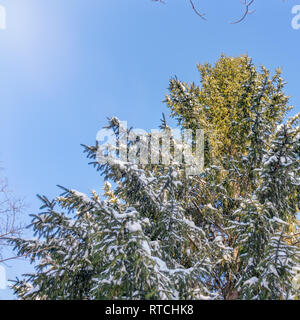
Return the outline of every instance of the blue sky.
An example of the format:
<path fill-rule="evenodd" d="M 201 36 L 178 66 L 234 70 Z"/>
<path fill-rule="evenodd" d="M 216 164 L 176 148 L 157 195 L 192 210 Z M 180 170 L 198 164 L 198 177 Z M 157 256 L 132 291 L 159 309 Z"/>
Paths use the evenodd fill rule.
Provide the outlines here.
<path fill-rule="evenodd" d="M 291 26 L 293 6 L 300 4 L 300 0 L 273 0 L 255 1 L 256 12 L 239 25 L 233 25 L 229 22 L 241 16 L 243 11 L 239 0 L 226 0 L 194 1 L 208 17 L 207 23 L 193 13 L 187 0 L 165 0 L 166 5 L 145 0 L 0 0 L 0 4 L 6 8 L 7 29 L 0 32 L 0 160 L 15 194 L 26 199 L 28 208 L 22 217 L 23 222 L 29 224 L 28 214 L 38 212 L 40 204 L 34 195 L 38 193 L 53 197 L 60 192 L 55 185 L 59 184 L 88 193 L 91 188 L 101 192 L 102 179 L 88 163 L 79 143 L 92 144 L 95 140 L 97 132 L 106 124 L 106 117 L 114 116 L 127 121 L 130 126 L 149 130 L 158 126 L 162 112 L 169 113 L 162 101 L 166 93 L 170 77 L 176 75 L 185 82 L 200 81 L 195 63 L 214 62 L 223 53 L 234 56 L 247 53 L 254 59 L 255 64 L 263 64 L 273 70 L 277 67 L 283 67 L 283 75 L 287 82 L 286 93 L 291 96 L 291 104 L 295 105 L 294 113 L 300 110 L 300 92 L 299 88 L 300 66 L 300 30 L 294 30 Z M 31 269 L 25 261 L 10 262 L 6 267 L 8 278 L 12 279 Z M 14 298 L 9 290 L 0 290 L 0 299 Z"/>

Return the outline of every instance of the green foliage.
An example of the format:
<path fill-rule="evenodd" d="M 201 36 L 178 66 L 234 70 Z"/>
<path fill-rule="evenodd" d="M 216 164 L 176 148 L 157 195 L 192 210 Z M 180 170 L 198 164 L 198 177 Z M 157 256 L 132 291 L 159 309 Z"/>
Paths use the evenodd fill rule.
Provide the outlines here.
<path fill-rule="evenodd" d="M 258 112 L 263 121 L 269 122 L 269 128 L 267 143 L 272 136 L 277 124 L 281 122 L 286 113 L 290 109 L 287 105 L 289 99 L 283 94 L 284 83 L 281 77 L 281 71 L 277 69 L 274 76 L 270 77 L 270 73 L 264 66 L 258 71 L 248 56 L 242 56 L 235 58 L 223 56 L 213 66 L 209 64 L 198 65 L 201 81 L 199 86 L 182 82 L 177 79 L 171 79 L 169 89 L 170 93 L 166 97 L 166 101 L 171 110 L 171 115 L 177 119 L 179 124 L 186 128 L 203 128 L 207 135 L 207 142 L 209 149 L 205 158 L 208 164 L 222 161 L 224 154 L 235 157 L 245 154 L 249 145 L 257 143 L 249 137 L 253 131 L 253 126 L 257 125 L 256 120 Z"/>
<path fill-rule="evenodd" d="M 297 274 L 300 265 L 299 224 L 297 217 L 299 210 L 300 165 L 299 160 L 300 141 L 299 114 L 285 122 L 284 118 L 288 110 L 288 99 L 283 92 L 283 81 L 278 70 L 272 78 L 265 67 L 258 71 L 247 56 L 232 58 L 222 56 L 215 66 L 208 65 L 198 66 L 201 76 L 201 88 L 172 79 L 170 83 L 170 93 L 166 98 L 173 114 L 183 128 L 204 128 L 206 132 L 206 167 L 202 175 L 186 177 L 180 165 L 171 162 L 170 166 L 133 164 L 116 158 L 103 162 L 97 162 L 98 145 L 84 147 L 91 164 L 116 186 L 113 191 L 109 183 L 104 186 L 104 200 L 93 190 L 91 198 L 75 190 L 64 189 L 64 194 L 50 202 L 45 196 L 39 198 L 43 201 L 42 213 L 33 216 L 32 227 L 37 238 L 33 240 L 15 239 L 11 240 L 19 254 L 26 256 L 36 263 L 36 272 L 16 281 L 13 287 L 18 296 L 23 299 L 265 299 L 298 299 Z M 113 129 L 117 137 L 125 133 L 118 119 L 111 118 L 107 127 Z M 168 129 L 165 118 L 161 129 Z M 136 141 L 128 141 L 128 145 L 133 145 Z M 113 150 L 116 146 L 107 146 Z"/>

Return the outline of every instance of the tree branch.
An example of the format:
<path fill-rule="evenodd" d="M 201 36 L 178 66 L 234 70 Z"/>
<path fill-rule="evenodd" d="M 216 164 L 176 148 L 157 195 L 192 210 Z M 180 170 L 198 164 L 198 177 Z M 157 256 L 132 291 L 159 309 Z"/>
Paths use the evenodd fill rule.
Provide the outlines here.
<path fill-rule="evenodd" d="M 240 2 L 245 6 L 245 11 L 242 17 L 238 20 L 234 22 L 231 22 L 231 24 L 237 24 L 241 22 L 250 14 L 254 13 L 256 11 L 254 10 L 255 11 L 250 11 L 250 7 L 254 2 L 254 0 L 250 0 L 250 2 L 246 2 L 248 1 L 246 0 Z"/>
<path fill-rule="evenodd" d="M 239 19 L 236 21 L 230 23 L 233 24 L 238 24 L 245 20 L 247 16 L 255 12 L 255 10 L 251 11 L 250 12 L 250 7 L 252 6 L 255 1 L 256 0 L 240 0 L 245 9 L 243 16 Z M 201 18 L 204 20 L 207 20 L 204 13 L 199 12 L 194 3 L 194 0 L 188 0 L 190 3 L 194 12 Z M 166 3 L 162 0 L 153 0 L 151 1 L 157 2 Z M 287 0 L 283 0 L 284 3 Z"/>
<path fill-rule="evenodd" d="M 204 20 L 208 20 L 205 18 L 205 14 L 200 13 L 196 8 L 192 0 L 189 0 L 193 10 L 196 14 Z"/>

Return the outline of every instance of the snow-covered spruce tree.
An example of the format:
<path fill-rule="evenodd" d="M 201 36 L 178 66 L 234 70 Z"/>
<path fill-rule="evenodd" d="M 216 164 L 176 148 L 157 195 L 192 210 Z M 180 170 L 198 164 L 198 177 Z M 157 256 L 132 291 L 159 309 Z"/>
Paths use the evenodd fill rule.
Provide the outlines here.
<path fill-rule="evenodd" d="M 108 128 L 113 129 L 118 139 L 117 146 L 108 145 L 108 154 L 116 152 L 117 156 L 107 161 L 98 156 L 98 145 L 84 148 L 94 167 L 116 186 L 113 191 L 108 183 L 105 187 L 105 197 L 102 201 L 94 190 L 90 197 L 73 190 L 64 189 L 64 194 L 51 201 L 42 196 L 45 212 L 34 216 L 32 226 L 38 237 L 34 240 L 12 239 L 19 254 L 29 257 L 38 264 L 36 272 L 15 283 L 13 287 L 19 297 L 25 299 L 171 299 L 299 299 L 299 288 L 296 274 L 300 264 L 299 227 L 297 216 L 299 209 L 299 120 L 300 114 L 284 123 L 288 108 L 288 99 L 283 92 L 284 85 L 279 69 L 273 77 L 265 68 L 257 70 L 247 56 L 235 58 L 222 56 L 215 66 L 208 65 L 198 66 L 201 76 L 201 86 L 189 85 L 176 79 L 171 80 L 167 103 L 183 128 L 205 129 L 205 170 L 201 175 L 186 177 L 182 166 L 171 158 L 170 165 L 166 166 L 127 162 L 121 159 L 119 152 L 130 147 L 137 155 L 142 152 L 141 146 L 148 143 L 147 137 L 139 144 L 133 140 L 122 144 L 124 131 L 118 119 L 111 118 Z M 171 140 L 171 150 L 181 147 Z M 162 129 L 169 130 L 164 121 Z"/>
<path fill-rule="evenodd" d="M 187 209 L 191 214 L 196 225 L 202 227 L 212 244 L 218 243 L 222 248 L 210 256 L 213 271 L 211 275 L 212 285 L 210 289 L 217 292 L 225 299 L 285 299 L 299 297 L 299 289 L 295 284 L 295 274 L 299 267 L 299 221 L 296 216 L 299 209 L 299 114 L 285 124 L 283 120 L 289 110 L 288 99 L 283 93 L 284 83 L 278 69 L 272 78 L 269 71 L 263 67 L 259 71 L 247 56 L 243 56 L 235 58 L 222 56 L 215 66 L 207 64 L 198 66 L 201 76 L 201 86 L 190 85 L 173 78 L 170 83 L 170 92 L 166 100 L 178 122 L 186 128 L 205 128 L 206 135 L 205 148 L 206 169 L 202 177 L 195 177 L 190 192 L 192 199 Z"/>
<path fill-rule="evenodd" d="M 178 176 L 182 174 L 176 165 L 151 171 L 135 164 L 114 159 L 99 164 L 97 158 L 97 147 L 85 147 L 88 157 L 94 159 L 93 164 L 109 179 L 119 185 L 113 192 L 107 182 L 105 186 L 105 199 L 101 200 L 94 190 L 91 197 L 74 190 L 63 189 L 64 193 L 52 201 L 41 195 L 43 213 L 33 216 L 32 226 L 37 238 L 33 240 L 12 239 L 20 256 L 30 257 L 36 264 L 36 273 L 25 275 L 25 280 L 17 280 L 13 287 L 18 296 L 23 299 L 167 299 L 208 298 L 216 294 L 208 290 L 204 280 L 210 277 L 210 262 L 205 249 L 206 243 L 204 231 L 195 225 L 186 215 L 183 207 L 184 187 Z M 109 127 L 119 132 L 120 122 L 115 118 L 111 118 Z"/>
<path fill-rule="evenodd" d="M 246 266 L 244 273 L 239 280 L 246 290 L 242 291 L 245 298 L 256 297 L 262 299 L 286 299 L 295 297 L 298 287 L 293 284 L 297 269 L 300 265 L 299 234 L 296 217 L 300 201 L 299 157 L 300 133 L 299 127 L 293 126 L 300 120 L 300 113 L 285 124 L 278 126 L 274 138 L 271 142 L 269 151 L 264 154 L 262 166 L 258 171 L 260 183 L 250 199 L 243 199 L 240 207 L 234 214 L 236 218 L 237 243 L 241 245 L 244 251 L 242 259 Z M 245 278 L 249 278 L 244 283 Z"/>

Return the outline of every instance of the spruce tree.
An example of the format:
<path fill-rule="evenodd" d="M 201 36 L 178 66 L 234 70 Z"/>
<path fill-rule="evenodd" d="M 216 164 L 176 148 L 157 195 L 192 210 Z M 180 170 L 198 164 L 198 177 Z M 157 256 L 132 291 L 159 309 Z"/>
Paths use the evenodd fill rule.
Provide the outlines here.
<path fill-rule="evenodd" d="M 107 161 L 99 156 L 99 145 L 83 146 L 91 163 L 114 187 L 107 182 L 104 188 L 105 193 L 99 196 L 94 190 L 89 196 L 74 190 L 63 188 L 63 194 L 51 201 L 44 196 L 39 196 L 43 203 L 42 212 L 33 216 L 32 227 L 36 237 L 33 241 L 18 238 L 10 239 L 20 255 L 24 255 L 36 263 L 36 271 L 15 282 L 13 288 L 21 299 L 295 299 L 299 297 L 299 267 L 300 263 L 299 224 L 297 217 L 299 210 L 299 141 L 300 135 L 299 122 L 300 114 L 285 120 L 289 108 L 288 100 L 283 91 L 285 85 L 278 69 L 273 77 L 266 68 L 257 69 L 247 56 L 234 58 L 222 56 L 215 66 L 208 65 L 198 66 L 201 74 L 201 86 L 171 79 L 170 92 L 166 99 L 172 113 L 183 129 L 205 129 L 205 171 L 193 177 L 185 174 L 184 165 L 175 161 L 175 140 L 170 138 L 171 157 L 169 165 L 127 161 L 120 158 L 120 151 L 136 147 L 135 152 L 137 156 L 141 154 L 140 141 L 128 139 L 124 145 L 122 136 L 130 133 L 117 118 L 110 119 L 107 129 L 112 129 L 117 138 L 117 145 L 107 145 L 107 153 L 116 155 Z M 160 130 L 170 130 L 164 119 Z M 145 136 L 142 144 L 147 145 L 149 136 Z"/>

